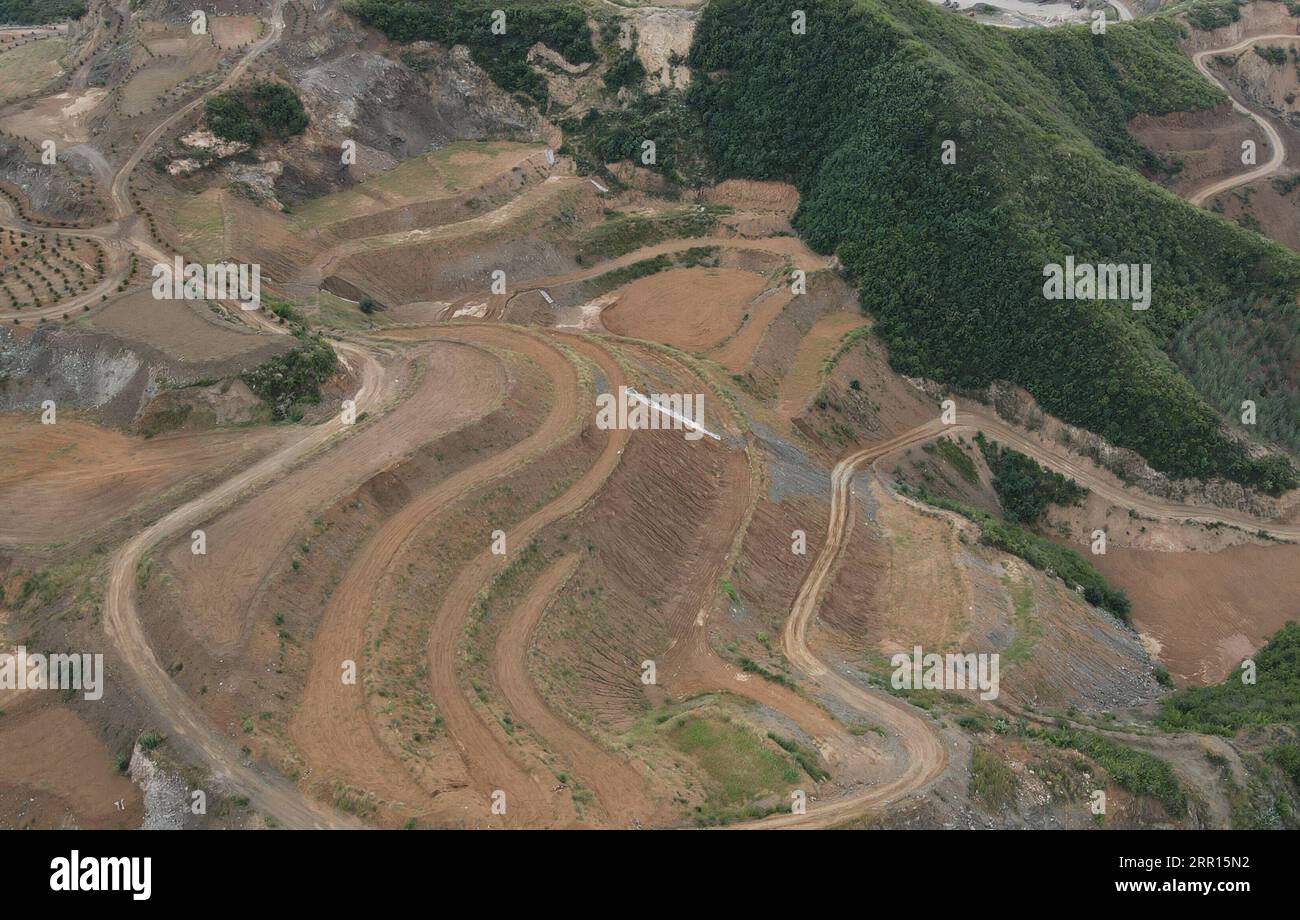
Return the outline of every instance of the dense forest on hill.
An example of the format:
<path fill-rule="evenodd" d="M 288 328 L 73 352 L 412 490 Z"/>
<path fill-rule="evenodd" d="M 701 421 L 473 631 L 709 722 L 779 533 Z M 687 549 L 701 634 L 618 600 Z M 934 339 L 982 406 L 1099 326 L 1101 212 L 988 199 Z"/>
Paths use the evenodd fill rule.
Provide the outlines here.
<path fill-rule="evenodd" d="M 85 15 L 87 8 L 83 0 L 0 0 L 0 24 L 36 25 L 50 23 L 67 19 L 78 19 Z"/>
<path fill-rule="evenodd" d="M 689 60 L 699 75 L 691 96 L 715 170 L 723 174 L 794 181 L 802 195 L 795 226 L 816 249 L 836 252 L 856 282 L 899 371 L 971 388 L 1002 378 L 1025 386 L 1048 411 L 1141 453 L 1158 469 L 1176 477 L 1224 477 L 1274 493 L 1295 485 L 1295 472 L 1283 457 L 1256 458 L 1223 430 L 1223 420 L 1168 357 L 1165 350 L 1188 322 L 1228 301 L 1294 294 L 1300 287 L 1300 257 L 1216 216 L 1185 204 L 1134 171 L 1152 162 L 1124 127 L 1135 114 L 1203 110 L 1224 100 L 1177 49 L 1179 26 L 1165 19 L 1110 26 L 1102 36 L 1083 28 L 1003 30 L 979 26 L 920 0 L 807 0 L 807 34 L 793 34 L 789 5 L 779 0 L 712 0 L 702 15 Z M 1068 256 L 1080 263 L 1150 263 L 1154 290 L 1150 310 L 1136 311 L 1125 301 L 1045 299 L 1042 269 Z M 941 162 L 944 141 L 956 142 L 956 164 Z"/>
<path fill-rule="evenodd" d="M 346 9 L 390 38 L 402 42 L 426 40 L 448 45 L 461 44 L 468 47 L 475 62 L 503 89 L 526 94 L 541 104 L 548 98 L 546 83 L 527 63 L 527 51 L 539 41 L 575 65 L 594 61 L 598 58 L 582 7 L 566 0 L 440 0 L 436 3 L 411 0 L 347 0 Z M 499 34 L 493 31 L 495 13 L 503 13 L 504 31 Z"/>

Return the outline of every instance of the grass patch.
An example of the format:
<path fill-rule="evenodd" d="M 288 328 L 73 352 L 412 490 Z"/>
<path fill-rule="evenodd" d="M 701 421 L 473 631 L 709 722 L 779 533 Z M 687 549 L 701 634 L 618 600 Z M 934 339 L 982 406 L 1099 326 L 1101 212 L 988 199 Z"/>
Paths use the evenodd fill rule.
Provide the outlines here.
<path fill-rule="evenodd" d="M 997 812 L 1014 803 L 1019 780 L 1001 756 L 991 749 L 977 746 L 972 749 L 971 772 L 968 791 L 971 798 L 981 804 L 991 812 Z"/>
<path fill-rule="evenodd" d="M 668 724 L 667 739 L 678 750 L 694 759 L 708 776 L 712 786 L 708 798 L 708 807 L 696 814 L 701 823 L 716 824 L 770 813 L 771 809 L 758 804 L 759 799 L 775 797 L 782 801 L 801 775 L 790 759 L 748 729 L 725 718 L 689 714 L 678 717 Z"/>
<path fill-rule="evenodd" d="M 585 231 L 579 238 L 576 260 L 580 265 L 593 264 L 623 255 L 643 247 L 671 240 L 706 236 L 716 228 L 719 215 L 728 209 L 718 206 L 700 206 L 681 209 L 655 217 L 633 216 L 617 216 Z"/>
<path fill-rule="evenodd" d="M 1135 795 L 1145 795 L 1157 799 L 1171 817 L 1178 818 L 1187 815 L 1188 800 L 1173 770 L 1168 763 L 1150 754 L 1127 747 L 1095 733 L 1067 728 L 1041 730 L 1029 729 L 1026 734 L 1046 741 L 1057 747 L 1073 749 L 1089 758 L 1103 768 L 1116 785 Z"/>
<path fill-rule="evenodd" d="M 60 60 L 66 51 L 66 41 L 60 38 L 49 38 L 28 43 L 0 55 L 0 101 L 26 96 L 38 90 L 61 72 Z"/>

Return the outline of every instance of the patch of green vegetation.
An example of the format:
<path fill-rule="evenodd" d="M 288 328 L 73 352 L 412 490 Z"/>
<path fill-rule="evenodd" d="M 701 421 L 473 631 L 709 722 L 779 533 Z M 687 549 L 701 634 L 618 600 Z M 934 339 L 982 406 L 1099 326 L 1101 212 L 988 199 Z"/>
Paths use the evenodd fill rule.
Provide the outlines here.
<path fill-rule="evenodd" d="M 289 85 L 268 81 L 256 81 L 246 88 L 234 89 L 213 95 L 205 102 L 205 115 L 208 126 L 217 136 L 229 141 L 239 141 L 253 145 L 268 135 L 282 140 L 304 132 L 309 122 L 309 118 L 296 92 Z"/>
<path fill-rule="evenodd" d="M 1072 589 L 1081 586 L 1085 598 L 1089 603 L 1107 610 L 1122 619 L 1127 620 L 1132 605 L 1124 591 L 1112 588 L 1100 573 L 1075 552 L 1034 534 L 1018 524 L 1000 519 L 964 503 L 930 493 L 923 488 L 915 490 L 905 489 L 927 503 L 963 515 L 981 526 L 981 542 L 1018 556 L 1036 568 L 1053 573 Z"/>
<path fill-rule="evenodd" d="M 993 750 L 980 746 L 972 748 L 972 759 L 970 772 L 969 791 L 970 797 L 983 805 L 991 812 L 997 812 L 1014 803 L 1019 779 L 1001 756 Z"/>
<path fill-rule="evenodd" d="M 934 443 L 938 455 L 957 471 L 969 484 L 978 482 L 978 473 L 973 459 L 960 445 L 946 437 L 939 437 Z"/>
<path fill-rule="evenodd" d="M 607 88 L 613 92 L 617 92 L 624 88 L 635 89 L 641 86 L 646 76 L 646 72 L 634 48 L 621 49 L 609 66 L 604 76 L 604 82 Z"/>
<path fill-rule="evenodd" d="M 1170 14 L 1186 10 L 1188 23 L 1195 29 L 1201 31 L 1212 31 L 1239 21 L 1241 0 L 1199 0 L 1191 4 L 1169 9 Z"/>
<path fill-rule="evenodd" d="M 712 781 L 708 807 L 696 815 L 701 824 L 723 824 L 740 819 L 769 813 L 771 809 L 756 805 L 757 800 L 767 797 L 783 798 L 799 779 L 799 772 L 787 757 L 750 730 L 725 718 L 715 718 L 688 713 L 668 723 L 667 738 L 673 746 L 696 761 Z"/>
<path fill-rule="evenodd" d="M 1300 744 L 1292 743 L 1288 743 L 1275 746 L 1268 751 L 1268 758 L 1275 763 L 1297 788 L 1300 788 Z"/>
<path fill-rule="evenodd" d="M 1050 503 L 1065 506 L 1077 504 L 1088 494 L 1088 490 L 1057 472 L 1048 470 L 1026 455 L 985 439 L 982 432 L 976 434 L 976 441 L 993 475 L 992 483 L 1006 517 L 1013 522 L 1030 525 L 1039 519 Z"/>
<path fill-rule="evenodd" d="M 348 0 L 344 8 L 394 41 L 409 42 L 420 40 L 434 41 L 447 46 L 458 44 L 468 47 L 474 61 L 504 90 L 526 94 L 539 103 L 546 103 L 548 96 L 546 81 L 527 64 L 527 50 L 539 42 L 563 56 L 571 65 L 594 62 L 597 56 L 582 6 L 570 0 L 441 0 L 438 4 L 408 0 Z M 504 13 L 504 20 L 494 16 L 497 11 Z M 503 27 L 493 28 L 498 21 Z"/>
<path fill-rule="evenodd" d="M 20 608 L 25 607 L 29 600 L 35 599 L 40 606 L 48 605 L 54 600 L 62 586 L 59 581 L 50 570 L 42 569 L 34 572 L 22 581 L 15 601 L 15 607 Z"/>
<path fill-rule="evenodd" d="M 1273 66 L 1281 66 L 1285 64 L 1287 60 L 1287 54 L 1285 49 L 1279 46 L 1266 46 L 1256 45 L 1253 50 L 1257 55 Z"/>
<path fill-rule="evenodd" d="M 156 731 L 149 731 L 142 734 L 139 738 L 137 743 L 142 750 L 147 751 L 152 751 L 159 747 L 165 740 L 165 736 Z"/>
<path fill-rule="evenodd" d="M 639 279 L 670 269 L 675 264 L 669 256 L 661 254 L 648 259 L 644 259 L 601 275 L 587 284 L 587 292 L 596 296 Z"/>
<path fill-rule="evenodd" d="M 254 393 L 271 407 L 273 416 L 278 420 L 294 419 L 299 403 L 319 403 L 321 396 L 320 385 L 336 372 L 338 363 L 336 354 L 328 341 L 318 335 L 300 332 L 298 336 L 302 344 L 290 351 L 274 356 L 256 368 L 241 373 L 240 377 Z"/>
<path fill-rule="evenodd" d="M 1187 688 L 1165 699 L 1157 725 L 1168 731 L 1191 731 L 1229 736 L 1245 726 L 1284 723 L 1300 726 L 1300 624 L 1289 620 L 1254 656 L 1256 683 L 1243 683 L 1243 672 L 1235 671 L 1222 684 Z"/>
<path fill-rule="evenodd" d="M 754 660 L 746 656 L 740 656 L 737 661 L 745 672 L 755 674 L 771 682 L 786 686 L 793 686 L 792 682 L 784 675 L 770 671 Z"/>
<path fill-rule="evenodd" d="M 1283 196 L 1289 195 L 1297 186 L 1300 186 L 1300 174 L 1295 174 L 1284 178 L 1273 178 L 1272 184 L 1276 191 Z"/>
<path fill-rule="evenodd" d="M 830 774 L 820 765 L 818 755 L 792 739 L 784 738 L 772 732 L 768 732 L 768 738 L 773 741 L 793 756 L 795 760 L 808 776 L 819 783 L 829 779 Z"/>
<path fill-rule="evenodd" d="M 1022 663 L 1030 658 L 1042 631 L 1041 624 L 1034 615 L 1036 607 L 1033 585 L 1031 581 L 1027 579 L 1016 585 L 1010 585 L 1008 580 L 1003 582 L 1010 588 L 1014 606 L 1016 629 L 1016 636 L 1002 654 L 1002 659 L 1009 664 Z"/>
<path fill-rule="evenodd" d="M 1257 457 L 1222 430 L 1222 420 L 1164 353 L 1166 342 L 1193 317 L 1232 296 L 1292 295 L 1300 286 L 1300 256 L 1175 198 L 1137 173 L 1161 164 L 1125 130 L 1132 116 L 1209 109 L 1225 99 L 1179 51 L 1180 26 L 1166 18 L 1114 25 L 1101 37 L 1081 28 L 1003 30 L 984 27 L 919 0 L 809 0 L 806 35 L 770 26 L 789 17 L 780 0 L 713 0 L 702 12 L 689 59 L 697 74 L 690 97 L 702 120 L 706 145 L 718 174 L 793 181 L 802 194 L 794 224 L 814 249 L 836 253 L 857 284 L 898 371 L 975 389 L 1005 379 L 1025 387 L 1048 412 L 1139 452 L 1156 468 L 1175 477 L 1224 478 L 1274 493 L 1295 485 L 1295 471 L 1284 457 Z M 1042 269 L 1070 255 L 1079 263 L 1150 263 L 1154 295 L 1149 309 L 1136 311 L 1122 301 L 1045 299 Z M 949 140 L 956 146 L 956 164 L 944 164 L 941 153 Z"/>
<path fill-rule="evenodd" d="M 582 116 L 565 119 L 561 124 L 565 132 L 565 142 L 560 151 L 572 156 L 581 170 L 609 176 L 605 164 L 626 160 L 660 174 L 677 185 L 696 184 L 709 176 L 708 159 L 702 144 L 701 113 L 690 103 L 686 93 L 676 90 L 666 90 L 653 95 L 641 93 L 619 108 L 604 110 L 590 109 Z M 655 142 L 654 162 L 643 162 L 644 143 L 648 140 Z"/>
<path fill-rule="evenodd" d="M 1048 729 L 1028 729 L 1026 734 L 1046 741 L 1057 747 L 1073 749 L 1086 756 L 1103 768 L 1115 784 L 1133 794 L 1150 796 L 1158 800 L 1170 816 L 1177 818 L 1187 814 L 1188 800 L 1172 768 L 1168 763 L 1150 754 L 1127 747 L 1096 733 L 1068 728 Z"/>
<path fill-rule="evenodd" d="M 0 0 L 0 23 L 19 25 L 40 25 L 68 19 L 79 19 L 85 15 L 88 6 L 81 0 Z"/>
<path fill-rule="evenodd" d="M 580 265 L 592 264 L 623 255 L 643 247 L 675 239 L 696 238 L 708 235 L 716 227 L 719 215 L 726 212 L 725 208 L 714 206 L 695 206 L 652 217 L 618 215 L 585 231 L 579 239 L 576 260 Z"/>
<path fill-rule="evenodd" d="M 263 301 L 268 311 L 277 317 L 280 321 L 301 327 L 306 325 L 306 320 L 294 307 L 290 302 L 270 296 L 266 296 Z"/>

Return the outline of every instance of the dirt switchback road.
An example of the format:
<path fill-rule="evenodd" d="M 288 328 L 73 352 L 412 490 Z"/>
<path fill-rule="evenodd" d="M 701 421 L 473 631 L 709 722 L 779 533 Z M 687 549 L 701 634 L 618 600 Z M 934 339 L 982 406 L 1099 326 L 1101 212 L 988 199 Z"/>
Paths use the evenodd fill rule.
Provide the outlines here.
<path fill-rule="evenodd" d="M 1269 40 L 1285 40 L 1296 41 L 1299 36 L 1292 34 L 1268 34 L 1245 39 L 1231 46 L 1200 51 L 1193 55 L 1193 61 L 1198 70 L 1228 95 L 1234 110 L 1249 117 L 1265 132 L 1272 149 L 1272 155 L 1268 162 L 1246 172 L 1217 181 L 1189 196 L 1188 201 L 1198 206 L 1221 192 L 1245 183 L 1273 175 L 1282 169 L 1286 156 L 1285 146 L 1279 133 L 1270 121 L 1238 102 L 1227 85 L 1215 76 L 1206 61 L 1215 55 L 1236 53 L 1260 41 Z"/>
<path fill-rule="evenodd" d="M 155 714 L 162 720 L 158 727 L 175 741 L 197 748 L 218 780 L 248 797 L 254 809 L 288 827 L 355 827 L 359 824 L 327 807 L 307 799 L 288 781 L 261 773 L 245 765 L 243 756 L 175 682 L 160 664 L 144 632 L 135 602 L 137 572 L 149 550 L 161 541 L 196 524 L 256 486 L 284 472 L 308 454 L 326 444 L 344 429 L 343 421 L 338 417 L 313 429 L 306 437 L 233 477 L 211 491 L 170 512 L 119 549 L 112 559 L 104 608 L 105 628 Z M 341 343 L 337 347 L 360 371 L 362 386 L 356 397 L 357 412 L 374 411 L 383 380 L 383 369 L 364 349 Z"/>
<path fill-rule="evenodd" d="M 746 825 L 752 828 L 809 828 L 830 826 L 890 804 L 926 789 L 947 767 L 947 751 L 927 714 L 881 692 L 867 689 L 845 678 L 816 656 L 808 642 L 808 632 L 818 610 L 820 598 L 832 578 L 838 558 L 852 530 L 852 478 L 860 468 L 893 451 L 926 441 L 944 433 L 978 430 L 1068 476 L 1114 504 L 1160 520 L 1230 524 L 1285 539 L 1300 539 L 1300 524 L 1267 523 L 1240 512 L 1164 501 L 1116 485 L 1067 453 L 1025 435 L 981 409 L 962 408 L 956 425 L 946 426 L 937 419 L 883 443 L 857 451 L 840 461 L 833 470 L 831 507 L 827 539 L 797 595 L 782 635 L 783 651 L 794 666 L 807 677 L 900 737 L 907 761 L 901 773 L 887 783 L 810 808 L 805 815 L 777 815 Z"/>
<path fill-rule="evenodd" d="M 431 692 L 443 716 L 447 730 L 455 738 L 470 773 L 485 799 L 498 789 L 507 793 L 507 823 L 516 826 L 535 826 L 554 821 L 554 794 L 519 760 L 487 723 L 488 716 L 471 702 L 458 676 L 459 647 L 474 601 L 501 568 L 501 558 L 485 547 L 482 553 L 463 567 L 444 594 L 430 633 L 428 656 Z M 630 432 L 612 429 L 595 463 L 563 494 L 506 531 L 506 546 L 512 551 L 523 546 L 544 527 L 581 509 L 597 492 L 617 466 Z M 570 365 L 573 376 L 568 388 L 558 387 L 551 417 L 564 421 L 564 430 L 574 430 L 593 413 L 594 407 L 579 408 L 577 372 Z M 554 336 L 594 361 L 605 376 L 607 386 L 614 391 L 625 382 L 621 367 L 604 350 L 581 339 L 558 335 Z M 533 449 L 558 443 L 558 434 L 549 422 L 530 441 L 544 435 L 544 442 Z M 506 648 L 503 653 L 517 659 L 525 652 L 519 648 Z"/>
<path fill-rule="evenodd" d="M 900 738 L 905 763 L 900 773 L 889 781 L 863 791 L 810 808 L 805 815 L 790 814 L 773 816 L 747 826 L 759 829 L 786 828 L 813 828 L 830 826 L 890 804 L 919 791 L 938 778 L 947 765 L 947 751 L 928 714 L 879 691 L 869 690 L 847 679 L 819 659 L 808 644 L 808 631 L 853 525 L 852 478 L 862 466 L 894 450 L 940 434 L 945 426 L 937 420 L 888 441 L 863 449 L 841 460 L 833 470 L 831 506 L 827 537 L 795 599 L 782 635 L 782 649 L 794 667 L 848 705 Z"/>

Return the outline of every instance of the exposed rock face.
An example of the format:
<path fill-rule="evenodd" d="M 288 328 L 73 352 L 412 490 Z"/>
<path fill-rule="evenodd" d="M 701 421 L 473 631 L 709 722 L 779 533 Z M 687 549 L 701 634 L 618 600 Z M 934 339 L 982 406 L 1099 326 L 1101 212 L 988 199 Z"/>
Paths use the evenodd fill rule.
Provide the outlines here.
<path fill-rule="evenodd" d="M 284 171 L 275 184 L 276 195 L 285 202 L 328 193 L 356 182 L 358 176 L 395 166 L 399 161 L 435 150 L 453 141 L 499 139 L 534 141 L 546 139 L 548 126 L 537 111 L 496 86 L 463 46 L 448 48 L 431 42 L 393 43 L 353 20 L 331 2 L 317 2 L 310 12 L 311 27 L 302 34 L 289 34 L 274 54 L 292 70 L 292 79 L 312 120 L 306 134 L 284 145 L 259 151 L 282 162 Z M 356 141 L 359 172 L 341 163 L 340 150 L 344 139 Z"/>
<path fill-rule="evenodd" d="M 157 385 L 137 354 L 127 347 L 107 348 L 101 337 L 64 333 L 56 325 L 38 327 L 30 336 L 0 329 L 0 410 L 10 411 L 39 409 L 44 400 L 53 400 L 57 405 L 104 411 L 110 415 L 133 417 L 138 406 L 157 392 Z"/>
<path fill-rule="evenodd" d="M 461 46 L 449 50 L 429 43 L 415 43 L 406 56 L 428 70 L 417 71 L 399 61 L 372 50 L 351 51 L 306 69 L 299 77 L 299 86 L 318 126 L 400 159 L 420 155 L 454 140 L 500 138 L 531 140 L 541 137 L 541 119 L 493 84 Z"/>
<path fill-rule="evenodd" d="M 254 366 L 274 353 L 291 347 L 288 341 L 269 341 L 265 349 L 232 359 L 192 363 L 173 361 L 155 349 L 105 333 L 83 331 L 48 323 L 31 331 L 0 328 L 0 412 L 39 412 L 44 400 L 53 400 L 59 410 L 74 409 L 86 412 L 97 422 L 115 427 L 157 431 L 185 424 L 233 424 L 248 420 L 257 410 L 258 402 L 241 382 L 230 379 L 246 366 Z M 173 390 L 174 384 L 197 379 L 217 381 L 207 386 Z"/>
<path fill-rule="evenodd" d="M 74 156 L 60 157 L 54 169 L 40 164 L 38 155 L 20 141 L 11 137 L 0 137 L 0 181 L 28 202 L 33 213 L 60 221 L 73 222 L 92 222 L 103 218 L 103 206 L 94 189 L 92 168 L 84 158 Z"/>

